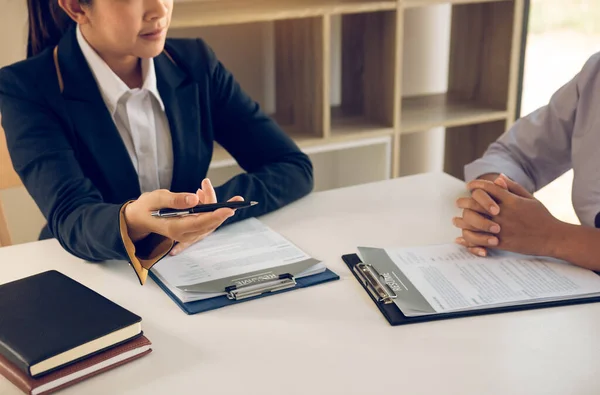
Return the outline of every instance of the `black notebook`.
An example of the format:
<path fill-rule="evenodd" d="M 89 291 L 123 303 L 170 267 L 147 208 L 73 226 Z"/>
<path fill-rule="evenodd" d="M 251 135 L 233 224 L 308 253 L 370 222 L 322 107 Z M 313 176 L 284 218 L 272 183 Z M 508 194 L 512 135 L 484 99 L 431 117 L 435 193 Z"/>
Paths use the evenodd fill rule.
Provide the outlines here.
<path fill-rule="evenodd" d="M 59 272 L 52 270 L 8 283 L 0 285 L 0 354 L 26 373 L 35 378 L 110 348 L 141 335 L 141 318 L 88 288 Z"/>

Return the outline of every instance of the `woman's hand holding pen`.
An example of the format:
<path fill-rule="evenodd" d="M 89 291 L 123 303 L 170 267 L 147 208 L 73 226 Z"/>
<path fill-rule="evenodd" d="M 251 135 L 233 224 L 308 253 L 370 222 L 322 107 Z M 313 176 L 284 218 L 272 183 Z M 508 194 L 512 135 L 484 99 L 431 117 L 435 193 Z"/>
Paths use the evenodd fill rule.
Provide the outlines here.
<path fill-rule="evenodd" d="M 553 217 L 543 204 L 536 199 L 525 188 L 501 174 L 493 182 L 488 180 L 475 180 L 469 183 L 467 187 L 472 193 L 472 197 L 458 199 L 457 204 L 463 211 L 463 216 L 454 219 L 454 224 L 462 230 L 462 237 L 457 238 L 457 243 L 468 247 L 471 252 L 481 256 L 487 256 L 487 248 L 495 248 L 525 254 L 549 256 L 553 255 L 551 248 L 553 244 L 552 239 L 560 234 L 560 221 Z"/>
<path fill-rule="evenodd" d="M 174 193 L 167 190 L 158 190 L 142 194 L 137 200 L 127 205 L 125 209 L 125 219 L 127 224 L 129 236 L 134 243 L 143 239 L 152 233 L 160 234 L 179 243 L 170 251 L 173 256 L 213 232 L 226 220 L 235 214 L 235 210 L 227 208 L 221 208 L 215 211 L 208 213 L 197 214 L 180 217 L 167 218 L 153 217 L 151 213 L 162 208 L 186 209 L 191 208 L 199 204 L 217 203 L 216 194 L 212 185 L 209 180 L 205 179 L 196 194 L 190 193 Z M 237 196 L 228 201 L 243 201 L 243 197 Z"/>
<path fill-rule="evenodd" d="M 201 230 L 187 235 L 186 239 L 176 239 L 179 243 L 171 250 L 170 255 L 176 255 L 195 243 L 201 240 L 213 232 L 227 219 L 235 214 L 235 209 L 221 208 L 211 213 L 205 213 L 192 215 L 191 217 L 199 217 L 208 216 L 208 227 L 200 227 Z M 217 198 L 213 187 L 209 179 L 205 179 L 202 183 L 202 189 L 197 189 L 198 204 L 206 204 L 217 203 Z M 227 201 L 243 201 L 244 199 L 240 196 L 235 196 Z M 170 219 L 162 219 L 168 223 Z M 179 218 L 171 218 L 176 220 Z M 197 220 L 195 224 L 199 224 Z M 210 218 L 211 215 L 215 218 Z"/>

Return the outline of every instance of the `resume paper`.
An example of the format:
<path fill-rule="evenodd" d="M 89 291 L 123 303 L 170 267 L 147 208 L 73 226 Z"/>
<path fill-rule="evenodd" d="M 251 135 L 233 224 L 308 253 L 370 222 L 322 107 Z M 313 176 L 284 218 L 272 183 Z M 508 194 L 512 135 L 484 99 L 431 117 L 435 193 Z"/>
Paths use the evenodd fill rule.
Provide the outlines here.
<path fill-rule="evenodd" d="M 381 274 L 383 281 L 397 296 L 394 301 L 406 317 L 524 304 L 563 300 L 576 297 L 600 295 L 600 276 L 592 271 L 574 266 L 568 263 L 550 258 L 529 256 L 493 250 L 488 257 L 479 257 L 468 252 L 466 248 L 455 244 L 410 248 L 389 248 L 385 249 L 359 248 L 360 253 L 366 263 L 370 264 Z"/>

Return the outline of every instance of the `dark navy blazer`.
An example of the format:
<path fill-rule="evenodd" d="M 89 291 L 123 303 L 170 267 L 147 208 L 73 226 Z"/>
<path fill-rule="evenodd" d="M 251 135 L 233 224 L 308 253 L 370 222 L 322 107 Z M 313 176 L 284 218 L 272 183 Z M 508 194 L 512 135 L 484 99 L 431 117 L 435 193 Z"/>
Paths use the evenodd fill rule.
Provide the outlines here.
<path fill-rule="evenodd" d="M 55 237 L 65 249 L 75 256 L 92 261 L 128 258 L 119 229 L 120 209 L 124 203 L 140 196 L 138 176 L 76 39 L 75 29 L 70 29 L 60 42 L 58 48 L 58 60 L 65 91 L 60 90 L 51 47 L 37 56 L 0 70 L 0 113 L 13 166 L 47 220 L 47 225 L 40 238 Z M 158 89 L 165 105 L 173 142 L 174 164 L 171 192 L 195 192 L 207 174 L 215 140 L 224 147 L 246 172 L 215 188 L 219 202 L 240 194 L 247 200 L 259 201 L 260 205 L 238 211 L 227 223 L 273 211 L 309 193 L 313 187 L 312 165 L 309 159 L 283 131 L 242 90 L 230 72 L 220 63 L 211 49 L 201 39 L 167 39 L 166 49 L 174 62 L 163 53 L 155 58 Z"/>

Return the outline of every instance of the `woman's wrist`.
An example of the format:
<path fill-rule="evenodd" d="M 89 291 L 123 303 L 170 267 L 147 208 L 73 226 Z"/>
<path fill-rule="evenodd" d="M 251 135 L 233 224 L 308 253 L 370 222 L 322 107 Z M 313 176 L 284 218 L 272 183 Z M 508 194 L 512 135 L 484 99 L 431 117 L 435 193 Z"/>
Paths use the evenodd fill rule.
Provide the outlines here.
<path fill-rule="evenodd" d="M 129 238 L 135 243 L 148 237 L 152 232 L 147 229 L 137 220 L 137 216 L 135 212 L 135 202 L 131 202 L 125 207 L 124 214 L 125 221 L 127 228 Z"/>

